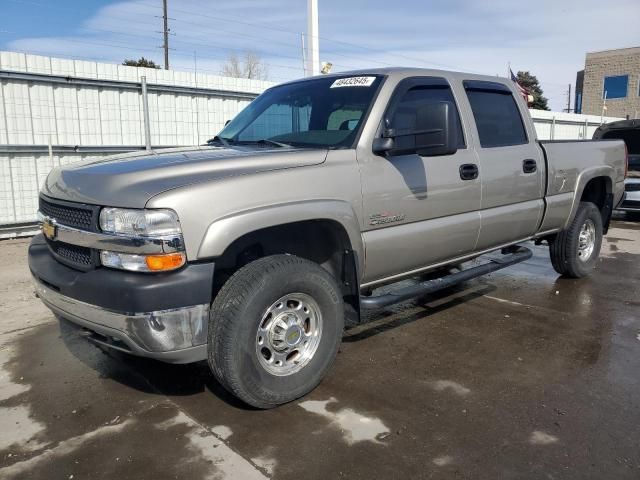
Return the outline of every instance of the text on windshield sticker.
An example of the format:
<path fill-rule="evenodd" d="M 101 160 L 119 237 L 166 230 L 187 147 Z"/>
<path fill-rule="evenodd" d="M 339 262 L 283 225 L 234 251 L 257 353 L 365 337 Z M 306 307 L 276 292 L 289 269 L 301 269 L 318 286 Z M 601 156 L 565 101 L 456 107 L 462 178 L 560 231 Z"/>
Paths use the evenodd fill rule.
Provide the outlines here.
<path fill-rule="evenodd" d="M 359 77 L 353 77 L 341 78 L 334 81 L 330 88 L 349 87 L 370 87 L 374 82 L 376 77 L 370 76 L 363 76 Z"/>

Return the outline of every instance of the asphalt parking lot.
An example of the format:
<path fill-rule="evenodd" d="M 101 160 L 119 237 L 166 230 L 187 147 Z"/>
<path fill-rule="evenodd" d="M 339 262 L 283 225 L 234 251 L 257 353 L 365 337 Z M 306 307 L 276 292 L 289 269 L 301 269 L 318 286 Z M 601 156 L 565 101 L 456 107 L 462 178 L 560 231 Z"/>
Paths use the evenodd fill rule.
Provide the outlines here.
<path fill-rule="evenodd" d="M 1 284 L 0 289 L 0 478 L 44 479 L 235 479 L 424 478 L 639 479 L 640 469 L 640 224 L 616 220 L 605 243 L 597 269 L 591 277 L 580 281 L 560 279 L 549 264 L 547 248 L 535 246 L 533 259 L 436 296 L 376 313 L 369 323 L 348 331 L 333 369 L 323 383 L 307 397 L 271 411 L 248 410 L 224 392 L 209 373 L 206 365 L 173 366 L 111 353 L 105 354 L 56 321 L 33 295 L 25 259 L 28 240 L 0 241 Z"/>

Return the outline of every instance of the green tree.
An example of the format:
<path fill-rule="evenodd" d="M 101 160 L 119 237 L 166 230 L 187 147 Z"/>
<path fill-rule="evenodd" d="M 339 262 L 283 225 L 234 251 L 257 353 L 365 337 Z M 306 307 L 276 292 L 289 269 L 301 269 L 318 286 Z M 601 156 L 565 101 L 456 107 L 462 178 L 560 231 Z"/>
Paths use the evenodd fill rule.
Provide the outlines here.
<path fill-rule="evenodd" d="M 548 100 L 545 96 L 544 98 L 542 89 L 536 76 L 531 75 L 529 71 L 518 71 L 516 76 L 519 84 L 527 90 L 529 94 L 533 96 L 533 101 L 530 105 L 530 108 L 541 110 L 550 110 L 548 106 Z"/>
<path fill-rule="evenodd" d="M 137 67 L 141 67 L 158 69 L 161 67 L 153 61 L 145 58 L 146 57 L 142 57 L 138 60 L 126 59 L 124 60 L 123 65 Z"/>

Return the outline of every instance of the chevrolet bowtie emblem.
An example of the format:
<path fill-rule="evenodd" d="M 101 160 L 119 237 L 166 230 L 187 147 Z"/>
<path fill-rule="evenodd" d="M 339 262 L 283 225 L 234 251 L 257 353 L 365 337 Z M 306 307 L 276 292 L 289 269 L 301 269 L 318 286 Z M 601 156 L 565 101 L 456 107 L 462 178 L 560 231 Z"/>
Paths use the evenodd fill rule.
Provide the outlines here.
<path fill-rule="evenodd" d="M 50 218 L 45 218 L 42 224 L 41 230 L 44 236 L 48 239 L 53 241 L 56 237 L 57 231 L 57 227 L 54 222 Z"/>

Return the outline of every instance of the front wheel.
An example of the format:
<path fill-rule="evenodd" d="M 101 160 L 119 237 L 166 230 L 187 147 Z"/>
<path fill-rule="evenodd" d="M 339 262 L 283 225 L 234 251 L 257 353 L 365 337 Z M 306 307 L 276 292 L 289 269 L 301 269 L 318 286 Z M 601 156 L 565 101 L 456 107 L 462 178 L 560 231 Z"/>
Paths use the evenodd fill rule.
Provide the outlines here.
<path fill-rule="evenodd" d="M 212 305 L 209 324 L 208 360 L 215 377 L 226 389 L 246 403 L 257 408 L 270 408 L 299 398 L 315 388 L 331 366 L 341 341 L 344 323 L 344 309 L 342 295 L 334 278 L 316 263 L 291 255 L 274 255 L 254 261 L 237 271 L 223 286 Z"/>
<path fill-rule="evenodd" d="M 590 202 L 580 202 L 576 216 L 568 228 L 557 234 L 555 238 L 550 242 L 550 255 L 554 269 L 562 275 L 573 278 L 580 278 L 589 274 L 595 266 L 602 245 L 603 231 L 602 216 L 596 205 Z"/>

